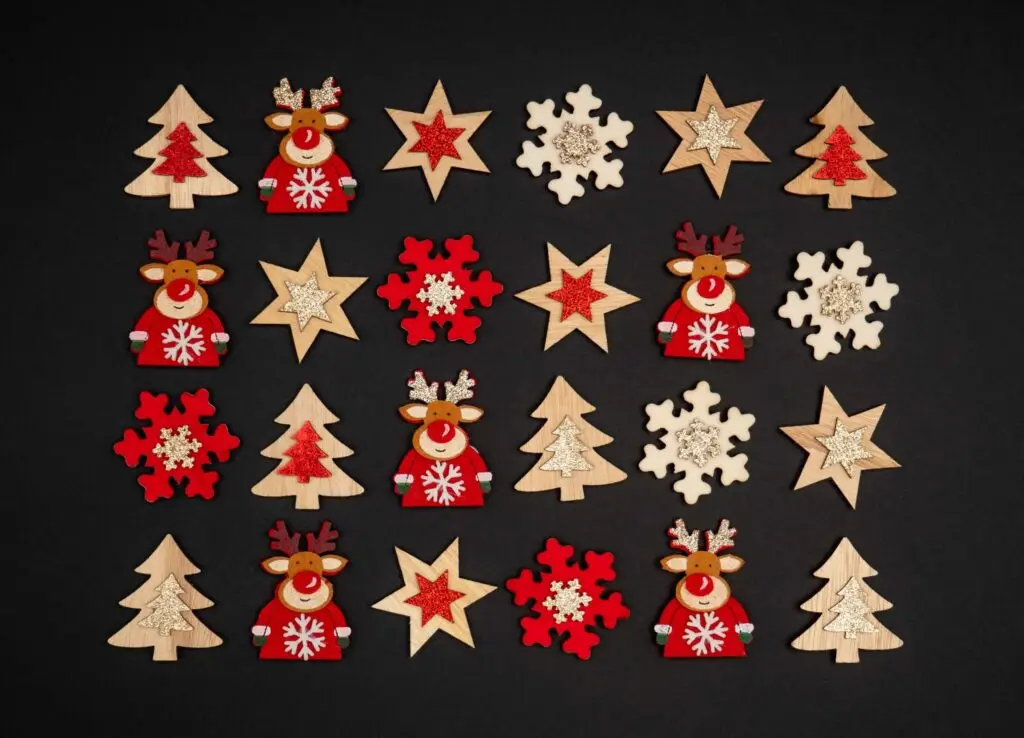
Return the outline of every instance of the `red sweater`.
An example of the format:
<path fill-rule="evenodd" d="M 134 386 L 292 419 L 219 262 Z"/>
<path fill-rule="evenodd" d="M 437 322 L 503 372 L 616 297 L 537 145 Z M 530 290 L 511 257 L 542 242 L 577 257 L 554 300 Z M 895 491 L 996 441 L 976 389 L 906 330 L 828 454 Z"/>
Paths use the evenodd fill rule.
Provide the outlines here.
<path fill-rule="evenodd" d="M 339 637 L 349 637 L 351 632 L 340 609 L 332 601 L 317 611 L 299 612 L 288 609 L 277 597 L 262 609 L 252 632 L 255 637 L 267 637 L 266 642 L 260 648 L 260 659 L 306 660 L 341 660 L 342 652 L 338 642 Z"/>
<path fill-rule="evenodd" d="M 155 306 L 151 306 L 141 317 L 129 337 L 133 341 L 145 341 L 137 357 L 137 364 L 147 366 L 184 366 L 215 367 L 220 365 L 220 358 L 215 348 L 213 339 L 215 335 L 222 344 L 228 338 L 221 321 L 215 312 L 208 308 L 193 318 L 184 320 L 168 317 L 159 312 Z"/>
<path fill-rule="evenodd" d="M 686 306 L 681 299 L 676 299 L 667 310 L 658 326 L 659 333 L 672 333 L 665 347 L 665 356 L 690 358 L 733 360 L 743 360 L 745 355 L 740 328 L 750 329 L 750 319 L 738 304 L 734 303 L 724 312 L 716 314 L 699 313 Z M 752 329 L 748 334 L 753 335 Z"/>
<path fill-rule="evenodd" d="M 342 180 L 351 185 L 356 184 L 345 162 L 333 153 L 330 158 L 321 164 L 311 167 L 298 167 L 288 163 L 279 155 L 271 162 L 259 184 L 260 189 L 273 188 L 269 197 L 261 195 L 261 199 L 267 202 L 267 213 L 338 212 L 347 212 L 350 198 L 344 194 Z"/>
<path fill-rule="evenodd" d="M 484 499 L 480 481 L 490 482 L 491 476 L 481 455 L 471 446 L 467 446 L 466 450 L 456 458 L 444 461 L 425 458 L 413 449 L 408 452 L 402 461 L 394 478 L 396 485 L 400 483 L 409 484 L 409 488 L 402 498 L 403 507 L 442 507 L 483 506 Z"/>
<path fill-rule="evenodd" d="M 748 616 L 736 599 L 731 597 L 720 609 L 708 612 L 696 612 L 685 607 L 675 598 L 665 607 L 658 621 L 658 626 L 667 626 L 671 628 L 663 653 L 666 658 L 708 657 L 738 657 L 747 655 L 735 627 L 740 624 L 749 624 Z"/>

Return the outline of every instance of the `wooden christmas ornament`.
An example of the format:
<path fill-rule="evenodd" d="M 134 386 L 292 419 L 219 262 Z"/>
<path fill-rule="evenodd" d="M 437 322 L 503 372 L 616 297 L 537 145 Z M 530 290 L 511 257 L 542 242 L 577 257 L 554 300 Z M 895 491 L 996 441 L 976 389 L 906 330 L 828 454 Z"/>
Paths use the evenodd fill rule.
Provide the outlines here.
<path fill-rule="evenodd" d="M 148 581 L 119 603 L 123 607 L 139 610 L 138 614 L 126 625 L 108 639 L 109 645 L 125 648 L 153 648 L 152 660 L 157 661 L 177 661 L 177 648 L 212 648 L 222 645 L 222 639 L 197 618 L 193 611 L 210 607 L 215 604 L 193 587 L 186 577 L 200 573 L 200 569 L 187 558 L 171 535 L 167 534 L 149 557 L 134 570 L 138 573 L 148 575 Z"/>
<path fill-rule="evenodd" d="M 856 507 L 861 471 L 895 468 L 901 466 L 872 441 L 871 437 L 881 418 L 885 405 L 881 405 L 849 417 L 829 389 L 825 387 L 817 424 L 800 426 L 780 427 L 781 431 L 809 454 L 793 489 L 799 489 L 826 479 L 831 479 L 852 508 Z"/>
<path fill-rule="evenodd" d="M 548 569 L 537 577 L 532 570 L 523 568 L 517 577 L 507 580 L 506 588 L 515 595 L 514 604 L 522 606 L 533 600 L 532 610 L 536 615 L 521 618 L 520 625 L 523 631 L 522 642 L 525 646 L 538 645 L 549 648 L 553 641 L 552 630 L 557 637 L 568 634 L 561 644 L 562 650 L 584 660 L 590 659 L 592 648 L 601 641 L 595 630 L 599 619 L 604 628 L 613 629 L 620 621 L 629 617 L 630 611 L 623 603 L 619 592 L 607 592 L 603 583 L 616 579 L 613 553 L 584 552 L 585 568 L 578 563 L 569 563 L 575 551 L 572 546 L 561 544 L 556 538 L 548 538 L 543 551 L 536 555 L 537 562 Z"/>
<path fill-rule="evenodd" d="M 277 586 L 274 599 L 261 610 L 251 631 L 253 645 L 259 648 L 259 658 L 265 660 L 338 661 L 350 644 L 351 630 L 342 611 L 333 601 L 334 588 L 327 578 L 340 572 L 348 565 L 348 559 L 333 553 L 339 534 L 328 521 L 323 522 L 317 533 L 306 533 L 306 551 L 301 550 L 299 533 L 290 533 L 286 524 L 279 519 L 268 533 L 271 549 L 283 554 L 264 559 L 261 567 L 268 573 L 284 577 Z"/>
<path fill-rule="evenodd" d="M 665 658 L 745 657 L 747 645 L 752 641 L 754 627 L 741 604 L 736 600 L 722 575 L 735 572 L 743 566 L 744 560 L 736 555 L 719 553 L 733 547 L 736 529 L 732 528 L 728 519 L 721 519 L 717 532 L 706 530 L 706 551 L 700 551 L 700 530 L 687 531 L 684 520 L 679 518 L 667 532 L 671 548 L 685 552 L 664 557 L 660 562 L 663 570 L 684 575 L 676 586 L 673 600 L 665 607 L 654 628 L 655 638 Z"/>
<path fill-rule="evenodd" d="M 657 111 L 657 113 L 682 139 L 662 173 L 666 173 L 698 165 L 702 166 L 718 198 L 722 196 L 731 164 L 735 162 L 767 163 L 771 161 L 747 135 L 746 130 L 762 104 L 763 99 L 727 108 L 719 96 L 709 76 L 705 76 L 695 111 Z"/>
<path fill-rule="evenodd" d="M 142 392 L 134 417 L 149 422 L 140 437 L 135 429 L 125 429 L 122 440 L 114 444 L 113 449 L 132 469 L 141 462 L 153 472 L 139 475 L 138 482 L 145 491 L 145 500 L 149 502 L 172 497 L 175 491 L 170 482 L 185 483 L 184 492 L 187 497 L 199 497 L 209 500 L 214 496 L 219 474 L 206 468 L 215 459 L 226 463 L 234 449 L 239 447 L 240 440 L 230 433 L 226 425 L 218 424 L 211 433 L 207 419 L 215 415 L 215 407 L 210 403 L 208 390 L 200 389 L 193 393 L 181 393 L 179 401 L 184 411 L 174 408 L 167 413 L 168 395 Z"/>
<path fill-rule="evenodd" d="M 274 300 L 249 323 L 260 325 L 287 325 L 290 329 L 298 360 L 300 363 L 322 330 L 356 340 L 358 336 L 341 305 L 366 281 L 366 277 L 337 277 L 329 274 L 320 240 L 318 239 L 298 270 L 294 271 L 261 260 L 260 264 L 277 294 Z"/>
<path fill-rule="evenodd" d="M 519 449 L 524 452 L 542 455 L 534 465 L 515 485 L 516 490 L 522 492 L 535 492 L 559 489 L 561 501 L 584 500 L 584 486 L 613 484 L 625 480 L 627 475 L 599 455 L 594 448 L 611 443 L 614 439 L 591 425 L 581 416 L 596 410 L 573 389 L 563 377 L 558 376 L 544 400 L 532 413 L 532 417 L 546 420 L 543 427 Z"/>
<path fill-rule="evenodd" d="M 475 273 L 469 265 L 479 260 L 480 254 L 474 247 L 472 236 L 467 235 L 456 239 L 446 239 L 444 246 L 447 256 L 431 256 L 434 242 L 407 237 L 404 241 L 404 248 L 398 259 L 400 263 L 413 267 L 406 274 L 390 273 L 386 283 L 378 287 L 376 295 L 387 300 L 389 309 L 398 311 L 407 301 L 409 310 L 416 316 L 404 318 L 400 323 L 409 345 L 435 341 L 436 333 L 432 326 L 450 324 L 447 334 L 448 341 L 475 342 L 477 330 L 482 322 L 480 318 L 467 313 L 477 305 L 490 308 L 494 297 L 503 291 L 503 285 L 493 280 L 490 271 L 486 270 Z"/>
<path fill-rule="evenodd" d="M 694 504 L 702 496 L 710 493 L 712 487 L 702 480 L 720 470 L 721 485 L 727 486 L 735 482 L 743 482 L 749 479 L 746 454 L 729 454 L 734 447 L 733 439 L 748 442 L 755 417 L 734 407 L 729 408 L 724 420 L 721 412 L 710 412 L 721 400 L 720 394 L 712 392 L 709 383 L 701 380 L 694 389 L 683 392 L 683 398 L 693 409 L 676 411 L 672 399 L 667 399 L 659 404 L 649 403 L 645 409 L 649 419 L 646 425 L 647 431 L 666 431 L 660 439 L 662 446 L 645 445 L 643 458 L 637 467 L 642 471 L 651 472 L 660 480 L 671 470 L 684 475 L 674 483 L 673 489 L 683 495 L 686 504 Z"/>
<path fill-rule="evenodd" d="M 824 128 L 814 139 L 794 150 L 797 155 L 818 160 L 784 186 L 787 192 L 800 195 L 827 195 L 829 209 L 851 209 L 853 204 L 853 197 L 876 198 L 892 197 L 897 191 L 873 170 L 867 162 L 887 157 L 887 153 L 869 140 L 858 128 L 874 124 L 872 120 L 864 113 L 850 95 L 845 86 L 841 86 L 825 107 L 809 121 Z"/>
<path fill-rule="evenodd" d="M 386 111 L 407 140 L 384 167 L 384 171 L 407 168 L 421 168 L 433 199 L 437 200 L 451 170 L 456 168 L 489 174 L 489 170 L 468 141 L 490 114 L 491 110 L 454 115 L 440 79 L 436 85 L 424 111 L 420 113 L 387 108 Z"/>
<path fill-rule="evenodd" d="M 136 156 L 155 160 L 146 170 L 124 188 L 126 193 L 143 197 L 169 196 L 170 209 L 190 209 L 194 207 L 193 196 L 220 196 L 234 194 L 239 189 L 212 165 L 209 159 L 225 155 L 229 152 L 210 138 L 200 129 L 200 125 L 211 123 L 213 119 L 198 106 L 183 85 L 178 85 L 172 95 L 147 122 L 162 126 L 161 131 L 134 152 Z"/>
<path fill-rule="evenodd" d="M 218 242 L 204 229 L 194 244 L 190 241 L 185 243 L 183 255 L 178 241 L 168 243 L 163 230 L 157 230 L 148 243 L 153 261 L 139 268 L 143 279 L 160 285 L 155 292 L 152 305 L 142 315 L 129 335 L 131 351 L 137 356 L 137 365 L 144 366 L 216 367 L 220 365 L 220 357 L 227 352 L 229 337 L 218 315 L 210 308 L 208 295 L 203 286 L 219 282 L 225 271 L 211 262 Z"/>
<path fill-rule="evenodd" d="M 530 102 L 526 107 L 528 114 L 527 127 L 533 130 L 544 128 L 538 135 L 540 146 L 531 141 L 523 141 L 522 152 L 516 160 L 517 166 L 529 170 L 534 177 L 542 176 L 545 164 L 557 176 L 548 182 L 548 189 L 556 194 L 560 204 L 567 205 L 575 197 L 582 197 L 586 193 L 579 179 L 586 180 L 595 174 L 594 185 L 599 191 L 609 187 L 619 188 L 623 186 L 622 170 L 623 162 L 619 159 L 606 159 L 612 152 L 610 144 L 614 143 L 619 148 L 627 147 L 627 138 L 634 128 L 632 123 L 621 119 L 616 112 L 609 113 L 605 125 L 593 113 L 602 106 L 602 101 L 594 96 L 590 85 L 584 83 L 577 91 L 567 93 L 564 98 L 573 111 L 563 108 L 556 117 L 554 112 L 555 102 L 549 98 L 542 103 Z"/>
<path fill-rule="evenodd" d="M 841 269 L 834 263 L 824 270 L 825 252 L 810 254 L 803 252 L 797 255 L 798 267 L 794 274 L 795 280 L 807 280 L 811 284 L 805 288 L 803 297 L 796 291 L 788 291 L 786 303 L 778 309 L 779 316 L 788 320 L 793 327 L 801 327 L 805 321 L 821 330 L 806 336 L 805 343 L 813 348 L 814 358 L 819 361 L 840 352 L 842 345 L 836 338 L 853 334 L 851 345 L 855 349 L 880 347 L 880 333 L 883 327 L 883 322 L 866 320 L 875 312 L 874 307 L 886 311 L 890 308 L 893 297 L 899 293 L 899 286 L 888 281 L 885 274 L 874 275 L 869 285 L 867 275 L 858 274 L 861 269 L 869 267 L 873 260 L 865 254 L 863 242 L 856 241 L 850 247 L 837 249 L 838 260 L 842 263 Z"/>
<path fill-rule="evenodd" d="M 484 495 L 491 490 L 492 476 L 479 452 L 469 442 L 469 435 L 461 425 L 478 421 L 484 412 L 480 407 L 458 404 L 474 396 L 473 388 L 476 383 L 467 370 L 461 370 L 455 383 L 445 381 L 445 400 L 438 400 L 438 382 L 428 384 L 422 371 L 417 370 L 408 382 L 410 400 L 417 401 L 402 406 L 399 411 L 403 419 L 419 426 L 412 436 L 412 447 L 402 460 L 393 478 L 396 494 L 401 495 L 403 507 L 476 507 L 484 505 Z"/>
<path fill-rule="evenodd" d="M 577 329 L 607 353 L 608 343 L 605 321 L 606 314 L 636 302 L 640 299 L 606 283 L 611 248 L 610 244 L 580 265 L 576 265 L 549 242 L 547 252 L 550 277 L 549 281 L 518 293 L 516 297 L 550 312 L 544 348 L 546 350 Z"/>
<path fill-rule="evenodd" d="M 344 130 L 349 122 L 348 117 L 333 109 L 338 107 L 342 89 L 336 86 L 333 77 L 326 77 L 320 88 L 310 90 L 308 107 L 304 105 L 305 90 L 292 91 L 288 78 L 282 78 L 273 93 L 276 106 L 286 112 L 277 112 L 266 116 L 265 122 L 271 129 L 285 133 L 279 145 L 279 152 L 258 183 L 261 200 L 267 203 L 267 213 L 309 213 L 348 212 L 350 201 L 355 198 L 357 183 L 345 162 L 336 154 L 333 141 L 328 133 Z"/>
<path fill-rule="evenodd" d="M 687 279 L 680 291 L 680 296 L 668 308 L 657 326 L 659 343 L 664 344 L 664 356 L 713 360 L 744 360 L 746 348 L 753 346 L 755 332 L 746 313 L 736 301 L 736 292 L 730 281 L 746 275 L 750 268 L 747 262 L 738 258 L 745 238 L 731 225 L 723 237 L 713 236 L 711 245 L 706 235 L 697 236 L 691 223 L 687 221 L 676 234 L 677 249 L 690 256 L 670 260 L 666 266 L 671 273 Z"/>
<path fill-rule="evenodd" d="M 843 538 L 831 556 L 813 575 L 829 581 L 815 595 L 801 605 L 802 610 L 821 614 L 815 623 L 797 637 L 791 645 L 798 650 L 813 651 L 835 650 L 835 663 L 859 663 L 859 649 L 878 650 L 892 650 L 902 646 L 903 642 L 875 618 L 873 613 L 890 609 L 893 605 L 870 588 L 863 580 L 879 573 L 864 561 L 847 538 Z"/>
<path fill-rule="evenodd" d="M 429 565 L 396 546 L 395 550 L 404 585 L 373 605 L 373 609 L 409 617 L 410 657 L 414 656 L 437 631 L 441 630 L 472 648 L 475 646 L 465 609 L 495 590 L 494 586 L 460 577 L 459 539 L 455 538 L 449 546 Z"/>
<path fill-rule="evenodd" d="M 346 497 L 362 494 L 365 489 L 336 465 L 333 459 L 351 456 L 354 452 L 330 433 L 325 426 L 341 420 L 322 403 L 309 384 L 304 384 L 290 405 L 274 421 L 289 426 L 288 431 L 261 452 L 262 456 L 280 460 L 279 466 L 251 489 L 254 494 L 266 497 L 295 497 L 295 509 L 319 510 L 319 497 Z"/>

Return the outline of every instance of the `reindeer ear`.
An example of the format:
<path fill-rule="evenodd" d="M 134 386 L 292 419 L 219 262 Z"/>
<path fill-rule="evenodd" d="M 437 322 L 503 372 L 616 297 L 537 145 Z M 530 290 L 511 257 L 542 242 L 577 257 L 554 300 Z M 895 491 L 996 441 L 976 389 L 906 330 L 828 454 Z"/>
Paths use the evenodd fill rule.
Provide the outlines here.
<path fill-rule="evenodd" d="M 690 276 L 692 273 L 694 263 L 692 259 L 686 258 L 678 258 L 667 262 L 666 267 L 670 272 L 679 276 Z"/>
<path fill-rule="evenodd" d="M 163 281 L 166 265 L 158 263 L 150 263 L 140 267 L 140 273 L 143 278 L 150 282 L 158 283 Z"/>
<path fill-rule="evenodd" d="M 686 571 L 687 556 L 677 554 L 664 557 L 660 562 L 662 569 L 674 573 L 682 573 Z"/>
<path fill-rule="evenodd" d="M 278 131 L 289 130 L 292 120 L 292 113 L 276 112 L 265 117 L 265 123 L 271 128 Z"/>
<path fill-rule="evenodd" d="M 338 555 L 333 554 L 321 555 L 323 567 L 323 573 L 326 575 L 332 575 L 338 573 L 347 566 L 348 560 Z"/>
<path fill-rule="evenodd" d="M 740 259 L 727 259 L 725 262 L 727 275 L 736 278 L 741 277 L 747 274 L 750 269 L 750 265 L 746 262 Z"/>
<path fill-rule="evenodd" d="M 224 273 L 223 269 L 214 265 L 202 265 L 197 268 L 197 277 L 200 282 L 206 284 L 211 284 L 220 280 Z"/>
<path fill-rule="evenodd" d="M 719 556 L 720 567 L 722 572 L 731 573 L 740 569 L 744 564 L 744 560 L 736 555 L 730 554 Z"/>
<path fill-rule="evenodd" d="M 288 570 L 289 562 L 289 558 L 285 557 L 272 557 L 262 561 L 261 564 L 262 568 L 267 572 L 273 574 L 285 574 Z"/>
<path fill-rule="evenodd" d="M 484 413 L 483 409 L 469 405 L 460 405 L 459 408 L 461 416 L 461 422 L 468 423 L 475 422 L 481 418 Z"/>
<path fill-rule="evenodd" d="M 398 408 L 402 417 L 409 422 L 418 423 L 426 417 L 427 410 L 427 406 L 419 403 L 410 403 Z"/>
<path fill-rule="evenodd" d="M 347 126 L 349 118 L 341 113 L 336 111 L 331 111 L 324 114 L 325 122 L 325 126 L 327 130 L 342 130 Z"/>

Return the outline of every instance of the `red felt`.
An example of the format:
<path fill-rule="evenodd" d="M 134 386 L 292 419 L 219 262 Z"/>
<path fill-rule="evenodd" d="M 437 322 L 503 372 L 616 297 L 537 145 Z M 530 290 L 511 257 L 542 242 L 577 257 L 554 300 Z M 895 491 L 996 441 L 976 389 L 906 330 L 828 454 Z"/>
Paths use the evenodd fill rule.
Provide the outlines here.
<path fill-rule="evenodd" d="M 591 287 L 593 270 L 587 272 L 579 278 L 574 278 L 566 271 L 562 269 L 562 287 L 545 296 L 562 303 L 561 321 L 566 321 L 572 314 L 578 313 L 586 319 L 592 322 L 592 303 L 608 296 L 607 295 Z"/>
<path fill-rule="evenodd" d="M 278 469 L 277 474 L 285 476 L 295 476 L 299 483 L 309 483 L 311 477 L 331 477 L 330 471 L 320 463 L 319 459 L 327 457 L 326 453 L 319 448 L 318 443 L 321 439 L 312 426 L 307 420 L 296 433 L 290 437 L 297 442 L 283 453 L 292 460 Z"/>
<path fill-rule="evenodd" d="M 447 156 L 457 159 L 462 159 L 454 145 L 454 141 L 466 131 L 462 128 L 447 128 L 442 111 L 438 110 L 434 119 L 429 125 L 413 121 L 413 125 L 419 135 L 419 140 L 409 149 L 410 153 L 418 152 L 427 153 L 430 167 L 434 171 L 443 156 Z"/>
<path fill-rule="evenodd" d="M 426 625 L 431 618 L 435 616 L 442 617 L 450 622 L 454 621 L 450 605 L 466 595 L 450 589 L 448 585 L 448 571 L 443 571 L 436 580 L 432 581 L 419 574 L 415 574 L 419 593 L 403 601 L 421 609 L 421 625 Z"/>
<path fill-rule="evenodd" d="M 153 174 L 173 177 L 173 181 L 177 183 L 183 183 L 187 177 L 206 177 L 206 172 L 193 160 L 204 157 L 202 153 L 190 143 L 198 139 L 191 132 L 185 122 L 181 122 L 167 137 L 172 143 L 160 151 L 159 155 L 166 157 L 165 161 L 152 170 Z"/>
<path fill-rule="evenodd" d="M 851 147 L 855 140 L 845 130 L 840 124 L 826 140 L 828 147 L 818 158 L 827 163 L 811 175 L 814 179 L 823 180 L 832 180 L 836 186 L 844 186 L 847 180 L 862 180 L 867 178 L 867 174 L 853 163 L 864 158 Z"/>

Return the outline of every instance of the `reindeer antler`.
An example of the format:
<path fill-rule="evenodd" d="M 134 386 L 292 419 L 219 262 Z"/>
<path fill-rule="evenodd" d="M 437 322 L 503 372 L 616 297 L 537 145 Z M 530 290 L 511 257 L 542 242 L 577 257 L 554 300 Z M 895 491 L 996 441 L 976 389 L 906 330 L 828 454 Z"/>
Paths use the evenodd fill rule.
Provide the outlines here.
<path fill-rule="evenodd" d="M 407 386 L 411 388 L 409 394 L 410 399 L 428 403 L 438 400 L 438 383 L 434 382 L 428 385 L 422 371 L 416 370 L 412 378 L 407 382 Z"/>
<path fill-rule="evenodd" d="M 310 107 L 318 111 L 321 111 L 336 107 L 340 104 L 338 100 L 342 92 L 341 87 L 335 87 L 333 75 L 325 79 L 320 88 L 310 90 Z"/>
<path fill-rule="evenodd" d="M 708 552 L 715 553 L 723 549 L 731 548 L 735 545 L 733 539 L 736 533 L 736 529 L 730 527 L 730 521 L 727 519 L 722 519 L 717 532 L 713 534 L 710 530 L 706 531 L 707 545 Z"/>
<path fill-rule="evenodd" d="M 674 520 L 674 527 L 667 530 L 667 534 L 671 539 L 670 548 L 682 550 L 690 554 L 697 552 L 699 548 L 699 543 L 700 529 L 695 529 L 691 532 L 687 531 L 684 520 L 681 518 Z"/>
<path fill-rule="evenodd" d="M 164 231 L 160 229 L 155 232 L 153 237 L 148 240 L 151 258 L 164 263 L 168 263 L 176 259 L 179 251 L 179 242 L 173 242 L 168 244 Z"/>
<path fill-rule="evenodd" d="M 339 532 L 335 530 L 331 530 L 331 524 L 328 520 L 322 523 L 319 533 L 315 535 L 312 533 L 306 533 L 307 547 L 310 552 L 321 554 L 336 550 L 336 545 L 333 541 L 339 537 Z"/>
<path fill-rule="evenodd" d="M 677 246 L 678 250 L 696 257 L 706 253 L 706 249 L 707 235 L 697 236 L 690 221 L 687 221 L 682 224 L 682 229 L 676 232 Z"/>
<path fill-rule="evenodd" d="M 741 246 L 744 241 L 744 236 L 738 233 L 737 229 L 734 225 L 730 225 L 724 237 L 713 236 L 713 253 L 724 258 L 731 255 L 736 255 L 741 253 Z"/>
<path fill-rule="evenodd" d="M 456 404 L 462 400 L 473 398 L 474 394 L 471 388 L 475 386 L 476 381 L 470 377 L 468 370 L 462 370 L 459 374 L 455 385 L 448 381 L 445 382 L 445 397 L 446 401 Z"/>
<path fill-rule="evenodd" d="M 212 261 L 214 257 L 213 252 L 217 245 L 216 239 L 210 238 L 210 233 L 204 229 L 201 233 L 195 245 L 191 241 L 185 242 L 185 258 L 197 264 L 208 261 Z"/>
<path fill-rule="evenodd" d="M 270 549 L 279 551 L 288 557 L 298 552 L 300 547 L 299 540 L 300 536 L 298 533 L 290 534 L 284 521 L 279 520 L 275 522 L 275 527 L 267 533 L 271 540 Z"/>
<path fill-rule="evenodd" d="M 278 107 L 289 110 L 294 111 L 302 108 L 305 91 L 301 88 L 297 91 L 292 91 L 289 79 L 286 77 L 281 79 L 278 86 L 273 89 L 273 97 Z"/>

